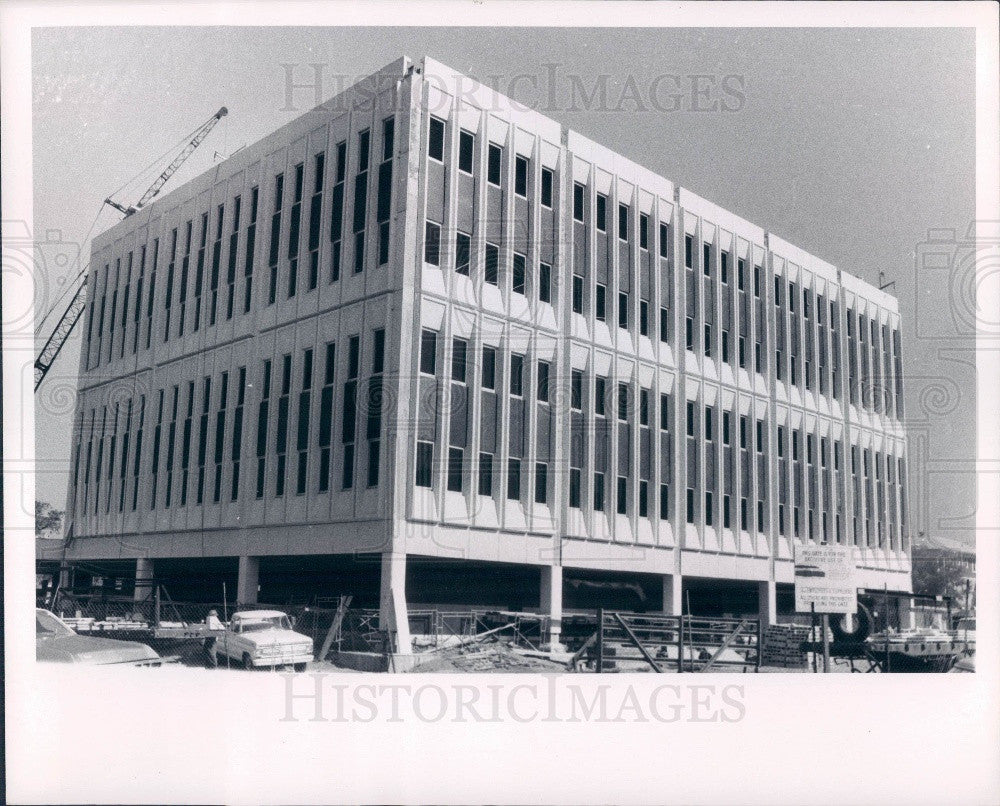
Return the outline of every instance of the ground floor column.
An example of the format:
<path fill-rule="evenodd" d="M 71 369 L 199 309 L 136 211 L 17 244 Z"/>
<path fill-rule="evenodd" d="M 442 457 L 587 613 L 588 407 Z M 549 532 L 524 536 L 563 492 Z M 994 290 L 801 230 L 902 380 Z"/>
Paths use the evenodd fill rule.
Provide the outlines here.
<path fill-rule="evenodd" d="M 542 637 L 543 645 L 554 651 L 562 651 L 564 648 L 561 642 L 562 622 L 562 597 L 563 579 L 561 566 L 542 566 L 541 571 L 540 598 L 540 613 L 549 616 L 549 626 L 547 632 Z"/>
<path fill-rule="evenodd" d="M 250 556 L 239 556 L 239 562 L 236 598 L 237 606 L 248 604 L 256 604 L 258 600 L 259 582 L 259 558 Z"/>
<path fill-rule="evenodd" d="M 147 558 L 137 558 L 136 563 L 135 582 L 133 598 L 135 602 L 143 602 L 151 599 L 153 592 L 154 565 L 152 560 Z"/>
<path fill-rule="evenodd" d="M 776 583 L 772 580 L 758 582 L 758 616 L 763 626 L 769 626 L 777 623 L 776 610 Z"/>
<path fill-rule="evenodd" d="M 393 651 L 398 654 L 412 655 L 412 643 L 409 625 L 405 586 L 406 562 L 406 553 L 386 552 L 382 553 L 380 595 L 379 628 L 389 633 Z"/>
<path fill-rule="evenodd" d="M 666 615 L 676 616 L 683 614 L 682 583 L 682 579 L 680 575 L 663 575 L 662 580 L 663 601 L 662 608 L 662 612 Z"/>
<path fill-rule="evenodd" d="M 916 614 L 914 606 L 914 600 L 909 596 L 903 594 L 898 599 L 898 604 L 899 626 L 900 631 L 908 630 L 912 630 L 916 628 Z"/>

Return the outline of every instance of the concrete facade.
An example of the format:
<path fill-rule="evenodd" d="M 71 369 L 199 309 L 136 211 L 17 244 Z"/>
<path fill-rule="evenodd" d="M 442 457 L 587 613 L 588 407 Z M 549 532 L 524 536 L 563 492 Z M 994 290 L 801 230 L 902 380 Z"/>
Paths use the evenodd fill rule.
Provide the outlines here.
<path fill-rule="evenodd" d="M 896 299 L 545 117 L 526 110 L 434 61 L 402 58 L 93 239 L 70 496 L 73 537 L 68 560 L 239 558 L 239 596 L 256 596 L 261 557 L 361 555 L 381 557 L 380 609 L 402 652 L 409 646 L 407 579 L 415 558 L 537 568 L 537 609 L 551 614 L 557 643 L 566 572 L 615 572 L 661 576 L 664 612 L 679 611 L 683 578 L 740 580 L 757 589 L 761 614 L 775 619 L 776 585 L 789 585 L 797 541 L 847 542 L 855 546 L 861 587 L 911 590 L 899 321 Z"/>

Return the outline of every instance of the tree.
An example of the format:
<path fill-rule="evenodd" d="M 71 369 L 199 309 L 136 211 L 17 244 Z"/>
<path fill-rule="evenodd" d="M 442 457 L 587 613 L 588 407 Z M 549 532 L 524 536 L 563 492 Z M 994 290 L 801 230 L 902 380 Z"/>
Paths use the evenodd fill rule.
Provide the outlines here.
<path fill-rule="evenodd" d="M 49 503 L 36 500 L 35 512 L 36 524 L 36 538 L 57 537 L 61 534 L 63 521 L 64 511 L 56 510 Z"/>

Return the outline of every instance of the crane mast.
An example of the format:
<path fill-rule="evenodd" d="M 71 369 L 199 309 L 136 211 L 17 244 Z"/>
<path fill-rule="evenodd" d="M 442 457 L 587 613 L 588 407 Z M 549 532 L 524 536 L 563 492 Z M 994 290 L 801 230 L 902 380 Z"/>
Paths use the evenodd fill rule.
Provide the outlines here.
<path fill-rule="evenodd" d="M 68 339 L 86 307 L 87 299 L 87 266 L 74 280 L 75 290 L 67 307 L 60 317 L 34 362 L 34 388 L 36 392 Z M 135 213 L 152 200 L 207 136 L 222 117 L 228 113 L 227 107 L 221 107 L 217 112 L 197 129 L 183 148 L 134 205 L 125 206 L 107 197 L 104 203 L 115 208 L 127 217 Z M 53 312 L 51 308 L 42 321 Z"/>

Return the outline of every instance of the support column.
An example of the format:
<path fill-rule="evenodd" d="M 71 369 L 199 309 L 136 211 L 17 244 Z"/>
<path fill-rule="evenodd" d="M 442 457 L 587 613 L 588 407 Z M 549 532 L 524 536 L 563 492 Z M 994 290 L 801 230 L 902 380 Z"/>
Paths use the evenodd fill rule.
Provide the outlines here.
<path fill-rule="evenodd" d="M 759 617 L 763 626 L 769 626 L 777 623 L 776 609 L 776 583 L 772 580 L 762 581 L 758 583 L 758 605 Z"/>
<path fill-rule="evenodd" d="M 384 552 L 382 556 L 380 594 L 379 629 L 389 631 L 393 650 L 396 654 L 407 655 L 412 654 L 412 646 L 405 589 L 406 553 Z"/>
<path fill-rule="evenodd" d="M 542 566 L 541 571 L 540 598 L 540 613 L 550 616 L 548 634 L 542 636 L 543 648 L 547 647 L 551 651 L 564 651 L 564 647 L 561 642 L 562 620 L 562 593 L 563 583 L 562 566 Z"/>
<path fill-rule="evenodd" d="M 154 576 L 154 565 L 152 560 L 147 558 L 138 558 L 136 561 L 135 584 L 133 598 L 134 602 L 142 602 L 150 599 L 153 592 L 153 587 L 151 581 Z"/>
<path fill-rule="evenodd" d="M 908 596 L 902 595 L 898 599 L 899 628 L 901 631 L 908 630 L 912 630 L 916 628 L 916 614 L 914 606 L 914 600 Z"/>
<path fill-rule="evenodd" d="M 662 612 L 666 615 L 676 616 L 683 614 L 682 581 L 681 575 L 663 575 L 662 580 L 663 597 Z"/>
<path fill-rule="evenodd" d="M 246 604 L 256 604 L 258 600 L 259 580 L 259 558 L 251 556 L 240 556 L 239 560 L 236 599 L 237 607 Z"/>

